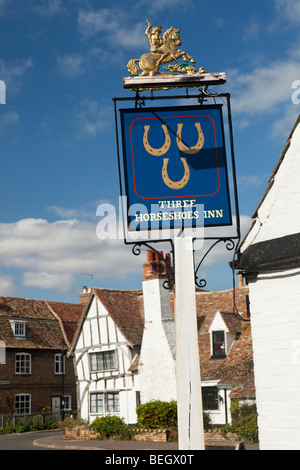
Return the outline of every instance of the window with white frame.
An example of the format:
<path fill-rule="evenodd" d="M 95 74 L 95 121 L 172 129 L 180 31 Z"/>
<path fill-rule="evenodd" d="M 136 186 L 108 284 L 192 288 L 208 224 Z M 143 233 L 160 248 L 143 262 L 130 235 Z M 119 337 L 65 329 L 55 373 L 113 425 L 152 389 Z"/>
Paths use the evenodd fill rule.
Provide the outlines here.
<path fill-rule="evenodd" d="M 58 353 L 54 355 L 54 373 L 57 374 L 65 374 L 65 355 L 61 353 Z"/>
<path fill-rule="evenodd" d="M 15 356 L 15 373 L 18 374 L 31 374 L 31 355 L 27 353 L 17 353 Z"/>
<path fill-rule="evenodd" d="M 90 412 L 94 414 L 107 415 L 105 414 L 117 413 L 120 411 L 119 402 L 119 392 L 99 392 L 95 393 L 90 393 Z"/>
<path fill-rule="evenodd" d="M 24 414 L 26 415 L 31 414 L 31 395 L 29 394 L 18 394 L 16 395 L 15 396 L 15 413 L 20 414 Z"/>
<path fill-rule="evenodd" d="M 90 364 L 90 371 L 94 371 L 92 372 L 99 371 L 114 370 L 117 368 L 116 357 L 116 351 L 114 350 L 107 350 L 109 351 L 94 352 L 89 354 Z"/>
<path fill-rule="evenodd" d="M 69 395 L 64 395 L 63 400 L 63 404 L 64 410 L 69 411 L 67 410 L 71 410 L 71 396 Z"/>
<path fill-rule="evenodd" d="M 221 330 L 217 331 L 212 331 L 212 356 L 215 357 L 225 357 L 226 353 L 225 346 L 225 331 Z"/>
<path fill-rule="evenodd" d="M 24 321 L 19 321 L 13 320 L 15 321 L 10 321 L 14 336 L 18 338 L 25 338 L 26 334 L 26 322 Z"/>

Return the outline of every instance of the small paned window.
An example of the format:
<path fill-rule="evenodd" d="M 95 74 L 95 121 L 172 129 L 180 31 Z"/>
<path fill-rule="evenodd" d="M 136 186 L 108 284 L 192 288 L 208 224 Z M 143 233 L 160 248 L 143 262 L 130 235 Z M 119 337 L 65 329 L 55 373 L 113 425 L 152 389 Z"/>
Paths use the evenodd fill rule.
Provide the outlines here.
<path fill-rule="evenodd" d="M 65 356 L 61 353 L 57 353 L 54 357 L 54 373 L 57 374 L 65 374 Z"/>
<path fill-rule="evenodd" d="M 212 347 L 213 357 L 225 357 L 226 353 L 225 348 L 225 332 L 223 331 L 213 331 L 212 334 Z"/>
<path fill-rule="evenodd" d="M 26 415 L 31 413 L 31 395 L 29 394 L 18 394 L 16 395 L 15 396 L 15 413 L 20 414 L 24 414 Z"/>
<path fill-rule="evenodd" d="M 27 353 L 17 353 L 15 356 L 15 373 L 18 374 L 31 374 L 31 355 Z"/>
<path fill-rule="evenodd" d="M 90 370 L 93 371 L 100 371 L 113 370 L 117 368 L 116 363 L 116 352 L 115 350 L 111 350 L 109 351 L 105 351 L 93 353 L 90 353 Z"/>
<path fill-rule="evenodd" d="M 21 322 L 17 321 L 12 325 L 14 325 L 13 327 L 14 335 L 17 337 L 25 337 L 25 322 Z"/>
<path fill-rule="evenodd" d="M 54 373 L 57 374 L 65 374 L 65 358 L 64 354 L 60 353 L 54 355 Z"/>
<path fill-rule="evenodd" d="M 63 409 L 69 411 L 67 410 L 71 410 L 71 396 L 67 395 L 65 396 L 63 396 Z"/>
<path fill-rule="evenodd" d="M 99 414 L 104 415 L 111 413 L 117 413 L 120 411 L 119 402 L 119 392 L 107 392 L 105 393 L 92 393 L 90 396 L 90 412 Z"/>
<path fill-rule="evenodd" d="M 217 410 L 219 406 L 218 401 L 218 391 L 217 387 L 202 387 L 202 394 L 203 410 Z"/>

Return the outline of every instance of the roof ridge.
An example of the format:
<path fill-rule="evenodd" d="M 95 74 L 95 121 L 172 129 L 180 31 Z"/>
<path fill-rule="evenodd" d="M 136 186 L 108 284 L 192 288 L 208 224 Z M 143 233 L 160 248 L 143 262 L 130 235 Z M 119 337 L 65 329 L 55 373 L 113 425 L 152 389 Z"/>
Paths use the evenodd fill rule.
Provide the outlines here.
<path fill-rule="evenodd" d="M 70 345 L 70 343 L 68 339 L 64 328 L 63 321 L 60 317 L 54 310 L 46 300 L 45 299 L 45 304 L 46 304 L 50 311 L 56 319 L 58 322 L 60 326 L 61 332 L 62 330 L 63 337 L 65 342 L 69 349 Z"/>

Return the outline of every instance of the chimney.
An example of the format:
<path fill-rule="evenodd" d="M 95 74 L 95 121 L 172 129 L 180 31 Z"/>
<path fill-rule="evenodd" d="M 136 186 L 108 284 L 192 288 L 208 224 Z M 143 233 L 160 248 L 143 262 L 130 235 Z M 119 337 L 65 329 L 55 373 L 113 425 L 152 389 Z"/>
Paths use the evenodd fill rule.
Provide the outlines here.
<path fill-rule="evenodd" d="M 148 251 L 147 256 L 147 261 L 144 265 L 143 294 L 144 312 L 144 329 L 140 355 L 139 370 L 141 399 L 142 403 L 154 400 L 170 401 L 172 399 L 176 399 L 176 378 L 175 355 L 175 325 L 171 302 L 171 292 L 164 287 L 165 281 L 168 277 L 166 264 L 154 251 Z M 153 371 L 157 371 L 161 369 L 162 361 L 163 357 L 163 361 L 164 373 L 153 374 Z M 170 262 L 170 255 L 165 255 L 166 262 Z"/>
<path fill-rule="evenodd" d="M 240 271 L 237 275 L 238 277 L 238 287 L 243 287 L 243 275 Z"/>
<path fill-rule="evenodd" d="M 168 270 L 166 264 L 156 252 L 149 250 L 147 252 L 147 261 L 143 264 L 144 272 L 144 276 L 143 281 L 155 279 L 167 279 L 169 276 Z M 165 256 L 165 260 L 171 265 L 171 258 L 169 252 Z M 164 256 L 163 252 L 160 251 L 161 256 Z"/>
<path fill-rule="evenodd" d="M 80 295 L 80 304 L 82 305 L 86 305 L 88 302 L 90 298 L 92 291 L 91 289 L 86 287 L 87 286 L 83 286 L 83 290 L 81 294 Z"/>

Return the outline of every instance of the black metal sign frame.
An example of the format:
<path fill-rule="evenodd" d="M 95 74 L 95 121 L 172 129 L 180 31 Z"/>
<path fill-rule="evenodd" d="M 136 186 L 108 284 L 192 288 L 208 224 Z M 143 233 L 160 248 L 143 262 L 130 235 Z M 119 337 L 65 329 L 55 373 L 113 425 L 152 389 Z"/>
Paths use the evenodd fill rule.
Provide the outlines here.
<path fill-rule="evenodd" d="M 236 232 L 233 236 L 223 237 L 214 236 L 194 237 L 193 240 L 211 240 L 212 244 L 202 258 L 195 270 L 195 285 L 201 288 L 205 287 L 206 283 L 204 279 L 198 279 L 198 271 L 203 262 L 211 250 L 217 245 L 223 242 L 227 250 L 232 251 L 234 257 L 241 238 L 239 209 L 234 148 L 231 107 L 230 100 L 230 93 L 213 93 L 205 87 L 200 89 L 198 94 L 190 94 L 187 87 L 185 95 L 170 95 L 154 96 L 152 90 L 150 96 L 141 96 L 139 90 L 136 91 L 135 96 L 129 97 L 117 97 L 113 98 L 114 106 L 117 152 L 119 183 L 121 197 L 125 196 L 124 189 L 124 183 L 122 179 L 123 165 L 123 161 L 121 161 L 118 116 L 118 103 L 123 102 L 132 102 L 136 109 L 140 108 L 145 105 L 145 101 L 168 100 L 178 99 L 183 100 L 197 99 L 200 105 L 211 99 L 215 104 L 219 98 L 225 103 L 227 108 L 228 122 L 229 143 L 231 159 L 231 164 L 233 188 L 233 194 L 236 222 L 235 224 Z M 173 242 L 172 238 L 135 241 L 127 241 L 125 234 L 125 223 L 128 221 L 122 205 L 122 215 L 124 235 L 124 243 L 127 245 L 132 245 L 132 251 L 134 255 L 139 255 L 143 246 L 156 252 L 161 259 L 166 263 L 169 274 L 170 281 L 166 285 L 167 288 L 172 288 L 175 282 L 174 275 L 174 265 L 172 266 L 166 261 L 157 249 L 151 245 L 164 242 L 170 243 L 171 247 L 170 252 L 174 255 Z"/>

